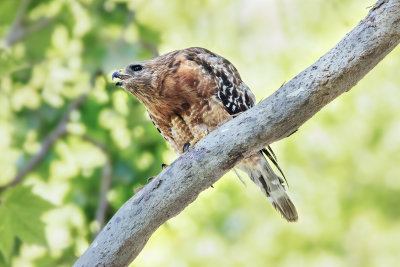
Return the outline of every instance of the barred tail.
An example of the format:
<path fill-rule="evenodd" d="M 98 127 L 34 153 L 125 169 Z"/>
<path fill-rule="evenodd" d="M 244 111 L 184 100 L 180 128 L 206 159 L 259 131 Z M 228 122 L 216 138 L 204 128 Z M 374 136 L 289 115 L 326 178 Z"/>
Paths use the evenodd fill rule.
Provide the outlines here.
<path fill-rule="evenodd" d="M 241 170 L 246 172 L 250 177 L 252 181 L 258 185 L 271 202 L 275 209 L 279 211 L 281 214 L 287 221 L 292 222 L 297 221 L 298 215 L 295 207 L 286 192 L 283 184 L 283 180 L 278 176 L 274 172 L 261 152 L 255 154 L 241 162 L 238 166 Z M 276 159 L 272 161 L 277 166 Z M 279 172 L 281 170 L 278 165 Z M 270 158 L 271 160 L 270 156 L 266 155 Z"/>

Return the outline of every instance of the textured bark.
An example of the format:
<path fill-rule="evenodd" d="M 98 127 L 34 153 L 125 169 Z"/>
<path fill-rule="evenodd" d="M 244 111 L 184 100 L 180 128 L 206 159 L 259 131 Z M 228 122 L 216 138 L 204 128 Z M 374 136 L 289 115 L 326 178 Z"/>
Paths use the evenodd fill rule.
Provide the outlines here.
<path fill-rule="evenodd" d="M 382 0 L 377 2 L 364 19 L 333 48 L 316 62 L 255 107 L 212 132 L 158 175 L 152 182 L 124 204 L 109 222 L 74 266 L 127 266 L 140 252 L 154 231 L 162 224 L 179 213 L 194 200 L 204 190 L 208 188 L 241 160 L 273 142 L 286 137 L 314 115 L 323 107 L 341 94 L 349 90 L 360 80 L 400 42 L 400 0 Z"/>

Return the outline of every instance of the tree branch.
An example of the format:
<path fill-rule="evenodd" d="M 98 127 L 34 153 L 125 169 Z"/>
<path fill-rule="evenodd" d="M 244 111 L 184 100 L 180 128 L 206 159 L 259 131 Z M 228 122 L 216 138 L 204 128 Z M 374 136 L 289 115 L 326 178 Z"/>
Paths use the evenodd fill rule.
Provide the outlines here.
<path fill-rule="evenodd" d="M 341 94 L 349 90 L 360 80 L 400 42 L 400 2 L 396 0 L 379 0 L 362 21 L 333 48 L 316 62 L 255 107 L 220 127 L 196 144 L 194 148 L 184 154 L 158 175 L 153 181 L 125 203 L 104 228 L 86 251 L 77 261 L 74 266 L 127 266 L 140 252 L 154 231 L 170 218 L 178 214 L 201 193 L 243 159 L 273 142 L 286 137 L 314 115 L 323 107 Z"/>
<path fill-rule="evenodd" d="M 100 191 L 99 202 L 96 212 L 96 220 L 99 224 L 100 229 L 104 226 L 106 214 L 109 204 L 107 200 L 107 193 L 110 188 L 112 177 L 112 166 L 109 152 L 107 150 L 106 146 L 102 143 L 86 135 L 83 135 L 82 138 L 87 141 L 91 143 L 100 149 L 106 157 L 106 161 L 102 169 L 101 180 L 101 187 Z"/>
<path fill-rule="evenodd" d="M 126 41 L 124 39 L 124 37 L 127 32 L 129 25 L 131 25 L 136 20 L 136 16 L 135 11 L 129 9 L 124 26 L 122 30 L 122 33 L 120 38 L 119 41 L 120 44 L 126 43 Z M 153 55 L 155 57 L 159 56 L 159 52 L 156 44 L 153 43 L 149 41 L 143 40 L 139 40 L 137 43 L 142 47 L 145 49 L 150 51 Z"/>
<path fill-rule="evenodd" d="M 67 134 L 67 124 L 70 118 L 71 113 L 82 105 L 88 96 L 90 92 L 94 86 L 96 77 L 103 74 L 99 71 L 96 71 L 92 76 L 90 81 L 91 89 L 87 92 L 82 93 L 78 98 L 69 103 L 68 107 L 64 113 L 61 119 L 58 123 L 56 127 L 43 141 L 40 149 L 38 153 L 30 159 L 26 165 L 17 173 L 10 183 L 2 186 L 0 186 L 0 192 L 4 190 L 9 187 L 13 186 L 17 184 L 31 171 L 41 162 L 57 139 Z"/>

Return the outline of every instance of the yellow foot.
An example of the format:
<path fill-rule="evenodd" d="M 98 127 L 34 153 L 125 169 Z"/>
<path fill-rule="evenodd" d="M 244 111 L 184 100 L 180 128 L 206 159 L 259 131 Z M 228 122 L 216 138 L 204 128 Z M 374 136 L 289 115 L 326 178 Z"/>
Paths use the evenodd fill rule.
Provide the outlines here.
<path fill-rule="evenodd" d="M 209 131 L 207 130 L 203 132 L 198 136 L 193 139 L 192 142 L 188 142 L 183 145 L 182 150 L 184 152 L 185 152 L 189 150 L 189 148 L 191 148 L 198 142 L 203 138 L 209 134 Z"/>

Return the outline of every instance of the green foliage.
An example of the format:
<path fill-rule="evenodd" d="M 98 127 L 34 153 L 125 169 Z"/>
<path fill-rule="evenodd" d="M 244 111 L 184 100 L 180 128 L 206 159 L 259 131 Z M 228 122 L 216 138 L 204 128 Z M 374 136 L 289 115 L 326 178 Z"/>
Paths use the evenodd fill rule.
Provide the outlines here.
<path fill-rule="evenodd" d="M 36 167 L 30 170 L 17 186 L 0 191 L 0 266 L 70 266 L 87 247 L 100 227 L 97 220 L 103 173 L 108 163 L 111 167 L 111 183 L 106 195 L 109 205 L 103 217 L 107 221 L 147 178 L 160 172 L 162 163 L 171 163 L 174 156 L 150 121 L 142 104 L 111 82 L 110 73 L 132 62 L 153 57 L 158 49 L 162 53 L 189 46 L 203 46 L 226 57 L 237 67 L 242 77 L 260 101 L 316 60 L 342 38 L 367 13 L 374 0 L 356 1 L 343 0 L 325 1 L 219 1 L 149 0 L 130 1 L 96 0 L 47 1 L 39 0 L 5 0 L 0 2 L 0 186 L 8 184 L 15 176 L 40 150 L 40 146 L 58 125 L 72 103 L 82 94 L 89 95 L 70 115 L 67 125 L 68 134 L 59 136 Z M 286 224 L 250 181 L 245 188 L 233 175 L 228 175 L 203 194 L 181 214 L 171 220 L 157 231 L 132 266 L 397 266 L 400 259 L 399 197 L 400 193 L 400 151 L 398 103 L 400 78 L 395 70 L 400 69 L 399 52 L 395 50 L 349 93 L 340 97 L 321 111 L 292 136 L 273 145 L 290 185 L 289 192 L 299 210 L 300 220 L 297 224 Z M 18 8 L 24 3 L 28 4 L 21 24 L 14 24 Z M 7 46 L 5 41 L 20 32 L 25 32 L 19 40 Z M 36 23 L 49 19 L 43 26 Z"/>
<path fill-rule="evenodd" d="M 96 218 L 99 203 L 103 169 L 108 159 L 111 167 L 111 183 L 106 196 L 110 207 L 105 211 L 104 218 L 106 222 L 124 202 L 134 194 L 134 189 L 145 183 L 147 178 L 160 172 L 163 154 L 167 147 L 147 116 L 144 107 L 126 93 L 112 84 L 108 77 L 111 72 L 133 61 L 151 57 L 160 40 L 160 33 L 148 26 L 136 21 L 133 10 L 124 2 L 116 3 L 105 1 L 7 1 L 0 2 L 0 32 L 2 36 L 0 51 L 0 148 L 3 152 L 0 156 L 0 186 L 7 185 L 15 176 L 40 150 L 41 145 L 52 134 L 68 111 L 70 105 L 82 94 L 88 94 L 87 98 L 70 114 L 66 127 L 69 134 L 60 135 L 44 155 L 39 164 L 30 170 L 20 183 L 28 185 L 7 188 L 0 193 L 1 204 L 0 209 L 0 262 L 19 266 L 33 262 L 45 266 L 70 266 L 76 256 L 82 253 L 99 228 Z M 58 206 L 45 214 L 44 221 L 40 220 L 42 213 L 51 208 L 33 194 L 31 190 Z M 19 8 L 26 5 L 26 9 L 20 21 L 15 21 Z M 26 253 L 30 255 L 38 244 L 41 250 L 30 258 Z M 15 36 L 19 37 L 7 46 Z"/>
<path fill-rule="evenodd" d="M 46 242 L 45 237 L 44 225 L 40 218 L 41 218 L 42 214 L 51 209 L 53 205 L 32 193 L 32 188 L 25 186 L 19 186 L 8 189 L 1 197 L 0 201 L 0 218 L 3 218 L 0 222 L 0 233 L 2 233 L 0 240 L 0 250 L 2 253 L 4 258 L 8 259 L 14 247 L 14 242 L 16 236 L 22 241 L 30 244 L 35 243 L 45 245 Z"/>

